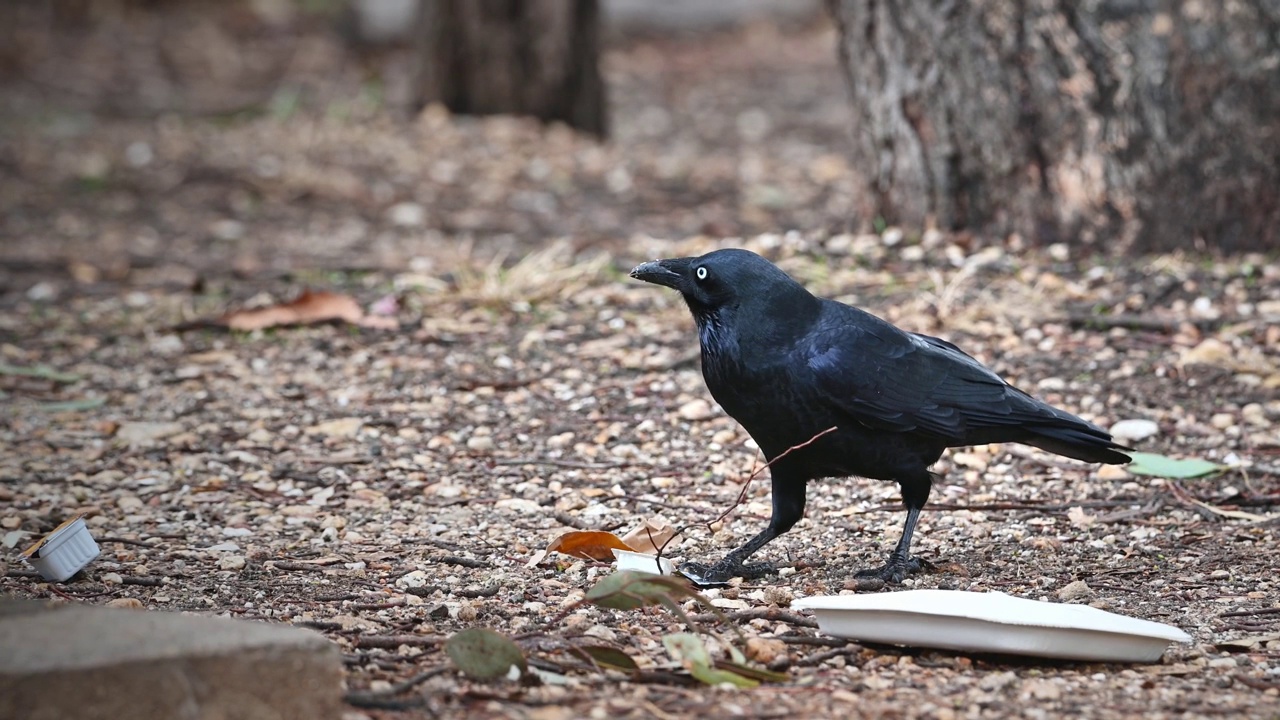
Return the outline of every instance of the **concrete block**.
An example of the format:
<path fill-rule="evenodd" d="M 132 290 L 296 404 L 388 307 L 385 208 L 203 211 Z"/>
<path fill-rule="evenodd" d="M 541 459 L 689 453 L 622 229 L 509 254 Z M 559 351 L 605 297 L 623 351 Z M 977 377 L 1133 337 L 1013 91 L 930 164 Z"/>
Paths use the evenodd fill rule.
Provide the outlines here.
<path fill-rule="evenodd" d="M 287 626 L 204 616 L 0 599 L 0 717 L 30 720 L 318 720 L 341 718 L 343 673 L 338 647 L 317 633 Z"/>

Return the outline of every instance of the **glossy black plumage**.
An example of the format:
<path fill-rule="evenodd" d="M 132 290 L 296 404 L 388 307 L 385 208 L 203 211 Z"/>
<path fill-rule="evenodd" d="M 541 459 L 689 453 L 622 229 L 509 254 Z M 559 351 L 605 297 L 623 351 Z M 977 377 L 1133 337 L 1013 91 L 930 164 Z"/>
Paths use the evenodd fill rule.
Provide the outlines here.
<path fill-rule="evenodd" d="M 897 582 L 919 565 L 908 552 L 918 513 L 928 499 L 932 478 L 928 469 L 946 448 L 996 442 L 1020 442 L 1083 461 L 1119 464 L 1130 460 L 1105 430 L 1046 404 L 1013 387 L 956 346 L 938 338 L 906 332 L 858 308 L 815 296 L 764 258 L 745 250 L 720 250 L 697 258 L 676 258 L 646 263 L 632 270 L 632 277 L 680 290 L 692 313 L 699 333 L 704 378 L 714 399 L 746 429 L 772 463 L 773 514 L 767 528 L 715 565 L 692 568 L 706 581 L 716 582 L 759 569 L 743 567 L 743 560 L 803 517 L 807 481 L 825 477 L 860 476 L 899 482 L 908 513 L 902 538 L 884 566 L 861 573 Z M 837 428 L 804 448 L 783 454 L 831 427 Z"/>

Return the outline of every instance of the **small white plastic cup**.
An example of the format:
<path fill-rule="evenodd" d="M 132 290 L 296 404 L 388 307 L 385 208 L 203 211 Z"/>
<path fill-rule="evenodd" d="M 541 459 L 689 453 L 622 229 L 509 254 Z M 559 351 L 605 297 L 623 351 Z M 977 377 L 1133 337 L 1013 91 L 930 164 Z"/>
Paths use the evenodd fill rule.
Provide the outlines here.
<path fill-rule="evenodd" d="M 662 575 L 675 575 L 675 566 L 666 558 L 661 558 L 651 555 L 622 550 L 614 548 L 613 553 L 617 563 L 617 569 L 621 571 L 630 570 L 644 573 Z"/>
<path fill-rule="evenodd" d="M 101 549 L 91 535 L 82 517 L 78 516 L 65 522 L 22 553 L 21 557 L 32 566 L 48 581 L 61 582 L 71 577 L 99 555 Z"/>

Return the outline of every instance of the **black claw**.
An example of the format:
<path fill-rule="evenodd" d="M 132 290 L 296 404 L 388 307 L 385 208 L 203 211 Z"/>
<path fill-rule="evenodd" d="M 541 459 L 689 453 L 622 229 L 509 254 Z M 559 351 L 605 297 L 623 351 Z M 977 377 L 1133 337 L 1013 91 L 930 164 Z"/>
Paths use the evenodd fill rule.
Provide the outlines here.
<path fill-rule="evenodd" d="M 855 577 L 878 579 L 886 583 L 899 584 L 910 574 L 920 571 L 925 566 L 920 559 L 914 557 L 905 559 L 898 557 L 893 557 L 884 565 L 876 568 L 859 571 L 855 573 Z"/>
<path fill-rule="evenodd" d="M 745 579 L 754 579 L 775 572 L 777 567 L 768 563 L 759 563 L 747 565 L 722 561 L 713 565 L 694 562 L 687 562 L 681 565 L 680 572 L 699 586 L 711 586 L 727 584 L 732 578 L 741 577 Z"/>

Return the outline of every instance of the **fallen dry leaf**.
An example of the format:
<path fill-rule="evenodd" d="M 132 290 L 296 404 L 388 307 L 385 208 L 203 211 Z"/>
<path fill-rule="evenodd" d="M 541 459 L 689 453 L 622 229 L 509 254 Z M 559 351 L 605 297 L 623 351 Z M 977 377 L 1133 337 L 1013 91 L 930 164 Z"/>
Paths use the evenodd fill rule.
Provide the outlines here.
<path fill-rule="evenodd" d="M 330 292 L 315 292 L 307 290 L 291 302 L 260 308 L 237 310 L 224 315 L 215 322 L 232 330 L 249 331 L 281 326 L 311 324 L 332 321 L 340 321 L 356 325 L 380 329 L 397 329 L 400 325 L 395 318 L 384 315 L 366 315 L 356 300 L 348 295 Z"/>
<path fill-rule="evenodd" d="M 612 533 L 604 531 L 570 531 L 553 540 L 547 547 L 547 552 L 558 552 L 580 558 L 608 562 L 614 560 L 613 549 L 636 551 L 632 547 Z"/>
<path fill-rule="evenodd" d="M 657 554 L 662 547 L 675 535 L 676 529 L 671 524 L 661 517 L 647 518 L 642 524 L 625 535 L 621 541 L 636 552 L 647 554 Z"/>

